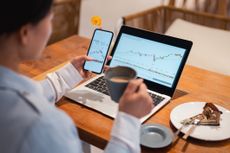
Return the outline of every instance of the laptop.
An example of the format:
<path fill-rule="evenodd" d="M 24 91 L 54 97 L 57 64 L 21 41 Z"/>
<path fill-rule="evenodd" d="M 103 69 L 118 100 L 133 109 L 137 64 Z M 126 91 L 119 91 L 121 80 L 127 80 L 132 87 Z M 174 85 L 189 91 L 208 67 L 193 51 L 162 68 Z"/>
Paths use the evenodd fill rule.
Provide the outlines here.
<path fill-rule="evenodd" d="M 170 102 L 174 92 L 192 46 L 192 42 L 190 41 L 177 38 L 135 28 L 126 26 L 122 26 L 116 40 L 111 52 L 112 60 L 108 62 L 109 67 L 122 66 L 126 66 L 131 67 L 137 71 L 137 76 L 143 79 L 148 88 L 148 92 L 152 98 L 155 106 L 149 114 L 140 119 L 142 123 L 143 122 L 165 105 Z M 73 89 L 67 92 L 65 96 L 70 99 L 76 102 L 86 106 L 102 113 L 110 117 L 115 118 L 118 110 L 118 103 L 112 101 L 109 95 L 105 82 L 104 78 L 104 74 L 100 74 L 87 81 Z"/>

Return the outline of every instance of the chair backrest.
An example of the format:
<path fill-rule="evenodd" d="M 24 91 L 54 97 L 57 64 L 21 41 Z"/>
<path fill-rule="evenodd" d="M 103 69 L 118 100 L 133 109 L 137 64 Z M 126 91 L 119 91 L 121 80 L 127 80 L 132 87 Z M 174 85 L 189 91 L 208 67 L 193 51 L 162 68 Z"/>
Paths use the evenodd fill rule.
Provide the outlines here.
<path fill-rule="evenodd" d="M 170 6 L 181 7 L 187 9 L 191 9 L 195 11 L 198 11 L 211 13 L 220 15 L 224 16 L 228 16 L 228 12 L 230 5 L 229 0 L 168 0 L 168 5 Z"/>
<path fill-rule="evenodd" d="M 165 34 L 193 41 L 193 46 L 190 53 L 187 63 L 188 64 L 209 70 L 228 75 L 230 75 L 230 32 L 228 31 L 203 26 L 189 22 L 180 19 L 176 19 L 166 32 Z"/>
<path fill-rule="evenodd" d="M 229 30 L 230 30 L 230 18 L 218 15 L 207 13 L 189 10 L 183 8 L 179 8 L 171 6 L 158 6 L 160 7 L 156 7 L 129 15 L 123 17 L 124 24 L 129 26 L 133 26 L 139 28 L 161 33 L 164 33 L 173 22 L 175 19 L 180 18 L 185 20 L 191 22 L 203 25 L 220 29 Z"/>

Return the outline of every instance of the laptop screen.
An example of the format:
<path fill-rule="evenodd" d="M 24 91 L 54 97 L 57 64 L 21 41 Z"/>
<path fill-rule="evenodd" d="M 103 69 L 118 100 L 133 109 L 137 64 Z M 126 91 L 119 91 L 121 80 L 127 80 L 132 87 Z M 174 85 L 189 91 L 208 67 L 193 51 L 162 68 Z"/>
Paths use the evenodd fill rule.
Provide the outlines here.
<path fill-rule="evenodd" d="M 137 72 L 138 76 L 146 80 L 157 83 L 164 86 L 168 87 L 172 87 L 178 71 L 180 67 L 183 57 L 187 49 L 170 45 L 160 42 L 139 37 L 124 33 L 122 33 L 119 42 L 116 47 L 116 50 L 114 51 L 113 58 L 110 63 L 110 67 L 119 66 L 126 66 L 134 68 Z"/>

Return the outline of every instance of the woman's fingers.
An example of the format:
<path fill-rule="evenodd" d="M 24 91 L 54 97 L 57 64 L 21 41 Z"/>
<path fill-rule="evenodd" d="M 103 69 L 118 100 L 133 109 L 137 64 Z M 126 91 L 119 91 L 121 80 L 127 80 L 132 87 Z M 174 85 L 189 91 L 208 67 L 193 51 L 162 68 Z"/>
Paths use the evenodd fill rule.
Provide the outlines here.
<path fill-rule="evenodd" d="M 112 56 L 108 55 L 107 57 L 107 61 L 111 60 L 112 58 Z"/>
<path fill-rule="evenodd" d="M 104 68 L 105 71 L 107 71 L 111 68 L 107 65 L 105 65 Z"/>
<path fill-rule="evenodd" d="M 124 93 L 125 94 L 131 94 L 136 92 L 141 84 L 143 83 L 143 80 L 141 79 L 134 79 L 136 80 L 131 80 L 128 85 Z"/>

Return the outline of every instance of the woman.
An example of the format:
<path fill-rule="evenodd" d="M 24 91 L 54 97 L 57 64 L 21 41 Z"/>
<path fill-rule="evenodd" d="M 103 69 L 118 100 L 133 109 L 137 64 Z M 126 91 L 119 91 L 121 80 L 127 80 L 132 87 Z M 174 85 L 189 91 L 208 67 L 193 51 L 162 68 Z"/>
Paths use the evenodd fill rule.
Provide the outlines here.
<path fill-rule="evenodd" d="M 90 74 L 82 70 L 82 66 L 85 60 L 92 60 L 90 57 L 84 56 L 77 57 L 56 72 L 47 75 L 46 79 L 40 82 L 36 82 L 18 73 L 19 65 L 22 61 L 38 59 L 48 40 L 52 30 L 51 22 L 53 17 L 51 10 L 52 0 L 22 0 L 18 1 L 8 0 L 4 0 L 0 6 L 0 17 L 1 21 L 0 28 L 0 116 L 0 153 L 7 153 L 77 153 L 82 151 L 80 140 L 76 129 L 71 119 L 63 112 L 55 107 L 53 103 L 60 99 L 66 91 L 72 88 L 83 79 Z M 140 152 L 139 139 L 140 122 L 138 118 L 142 117 L 148 113 L 152 107 L 152 101 L 146 91 L 146 87 L 141 80 L 135 80 L 130 82 L 119 103 L 119 112 L 115 121 L 111 135 L 111 139 L 104 152 L 122 153 L 120 152 Z"/>

